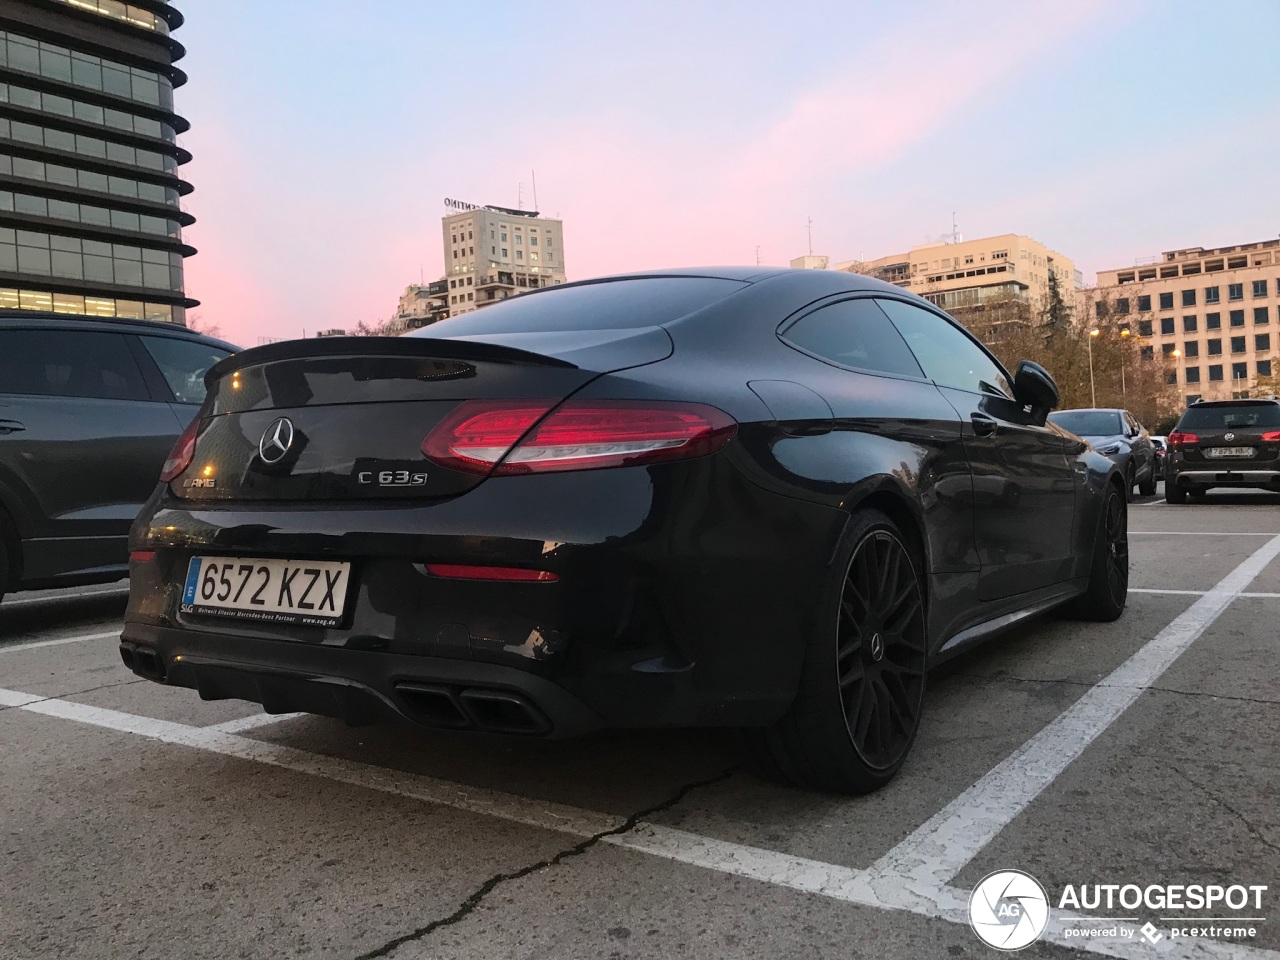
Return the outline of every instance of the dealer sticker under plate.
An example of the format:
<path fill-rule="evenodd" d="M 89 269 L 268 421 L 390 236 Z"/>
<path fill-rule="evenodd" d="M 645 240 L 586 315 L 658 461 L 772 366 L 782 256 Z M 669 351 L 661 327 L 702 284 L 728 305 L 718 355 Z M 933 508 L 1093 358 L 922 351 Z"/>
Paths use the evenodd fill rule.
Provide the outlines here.
<path fill-rule="evenodd" d="M 190 560 L 180 608 L 183 613 L 220 616 L 283 623 L 323 626 L 336 626 L 343 616 L 350 577 L 350 562 L 344 562 L 221 557 L 194 557 Z"/>

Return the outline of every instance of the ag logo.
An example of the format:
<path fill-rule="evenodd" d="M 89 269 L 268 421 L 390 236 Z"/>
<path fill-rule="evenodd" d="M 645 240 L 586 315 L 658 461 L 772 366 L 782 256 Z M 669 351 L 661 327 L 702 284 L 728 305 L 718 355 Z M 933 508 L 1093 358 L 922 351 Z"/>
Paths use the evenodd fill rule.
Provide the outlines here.
<path fill-rule="evenodd" d="M 971 895 L 969 903 L 969 916 L 972 929 L 983 942 L 999 950 L 1015 952 L 1038 940 L 1048 921 L 1048 897 L 1043 887 L 1031 875 L 1015 870 L 1003 870 L 992 873 L 979 882 Z"/>

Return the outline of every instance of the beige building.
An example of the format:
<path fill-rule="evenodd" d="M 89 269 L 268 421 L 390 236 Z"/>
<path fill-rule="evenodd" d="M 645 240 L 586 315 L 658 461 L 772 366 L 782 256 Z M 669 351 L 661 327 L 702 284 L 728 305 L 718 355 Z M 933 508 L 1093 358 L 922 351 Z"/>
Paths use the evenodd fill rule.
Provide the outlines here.
<path fill-rule="evenodd" d="M 410 284 L 400 297 L 395 314 L 387 324 L 386 333 L 390 335 L 400 335 L 411 330 L 418 329 L 449 316 L 449 284 L 445 278 L 428 284 Z"/>
<path fill-rule="evenodd" d="M 530 288 L 544 287 L 565 282 L 563 229 L 561 220 L 539 217 L 537 213 L 490 206 L 468 208 L 443 218 L 445 278 L 448 285 L 447 302 L 451 316 L 465 313 Z"/>
<path fill-rule="evenodd" d="M 1194 247 L 1164 252 L 1160 258 L 1122 268 L 1099 271 L 1097 291 L 1091 291 L 1089 308 L 1097 323 L 1115 323 L 1150 342 L 1142 346 L 1148 356 L 1159 354 L 1175 364 L 1169 376 L 1189 404 L 1199 399 L 1220 399 L 1274 392 L 1268 387 L 1259 388 L 1258 378 L 1275 375 L 1277 355 L 1276 329 L 1280 319 L 1280 239 L 1212 249 Z"/>
<path fill-rule="evenodd" d="M 987 238 L 913 246 L 907 253 L 888 256 L 874 260 L 837 262 L 831 269 L 871 275 L 903 287 L 933 302 L 945 310 L 982 306 L 994 300 L 1015 300 L 1038 309 L 1050 303 L 1054 285 L 1067 311 L 1074 309 L 1075 292 L 1082 284 L 1081 276 L 1070 259 L 1027 236 L 1007 234 Z"/>

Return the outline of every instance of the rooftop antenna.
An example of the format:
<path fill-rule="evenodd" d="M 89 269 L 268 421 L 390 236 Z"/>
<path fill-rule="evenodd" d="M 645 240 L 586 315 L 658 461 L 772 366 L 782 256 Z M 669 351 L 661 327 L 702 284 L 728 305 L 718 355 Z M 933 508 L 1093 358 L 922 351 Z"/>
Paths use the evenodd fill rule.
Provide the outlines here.
<path fill-rule="evenodd" d="M 522 182 L 518 184 L 518 194 L 517 209 L 523 209 L 522 200 L 522 194 L 523 186 Z"/>
<path fill-rule="evenodd" d="M 758 266 L 761 264 L 760 253 L 761 246 L 758 243 L 755 248 L 756 252 L 756 265 Z"/>
<path fill-rule="evenodd" d="M 531 170 L 531 174 L 533 198 L 533 206 L 536 213 L 538 206 L 536 184 L 536 171 Z"/>
<path fill-rule="evenodd" d="M 952 243 L 954 244 L 960 242 L 960 235 L 958 229 L 958 224 L 955 211 L 953 211 L 953 218 Z"/>
<path fill-rule="evenodd" d="M 813 256 L 812 239 L 812 219 L 810 216 L 807 221 L 808 237 L 808 252 L 809 256 Z"/>

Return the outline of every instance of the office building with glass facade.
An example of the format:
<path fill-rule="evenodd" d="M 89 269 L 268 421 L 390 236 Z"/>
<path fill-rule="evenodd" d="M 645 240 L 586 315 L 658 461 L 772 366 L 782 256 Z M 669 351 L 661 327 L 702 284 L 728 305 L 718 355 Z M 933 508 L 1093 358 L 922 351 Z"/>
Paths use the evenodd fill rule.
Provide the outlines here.
<path fill-rule="evenodd" d="M 175 141 L 190 125 L 174 112 L 173 91 L 187 76 L 174 65 L 186 51 L 171 35 L 184 19 L 171 4 L 155 0 L 0 0 L 0 309 L 31 309 L 97 316 L 185 321 L 185 309 L 198 303 L 184 295 L 183 258 L 196 252 L 182 241 L 181 230 L 194 220 L 181 210 L 180 199 L 193 189 L 178 173 L 191 156 Z"/>

